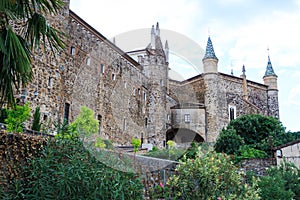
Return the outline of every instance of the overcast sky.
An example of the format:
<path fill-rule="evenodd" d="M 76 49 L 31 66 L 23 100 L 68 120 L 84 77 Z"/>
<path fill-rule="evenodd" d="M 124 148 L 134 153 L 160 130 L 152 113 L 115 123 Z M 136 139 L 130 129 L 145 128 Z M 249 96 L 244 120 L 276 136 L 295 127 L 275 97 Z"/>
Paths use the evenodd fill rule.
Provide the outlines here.
<path fill-rule="evenodd" d="M 262 79 L 267 65 L 267 58 L 269 53 L 274 70 L 278 77 L 280 114 L 280 119 L 287 130 L 300 131 L 300 49 L 300 0 L 198 0 L 146 0 L 70 0 L 72 10 L 107 38 L 116 38 L 116 44 L 126 51 L 133 49 L 128 49 L 128 44 L 124 44 L 122 38 L 127 34 L 135 37 L 129 41 L 139 40 L 138 35 L 142 35 L 158 22 L 162 31 L 163 42 L 168 38 L 170 50 L 173 56 L 169 63 L 171 68 L 185 78 L 194 76 L 201 72 L 201 62 L 202 56 L 201 47 L 205 48 L 208 36 L 212 39 L 216 55 L 219 59 L 219 71 L 230 74 L 232 68 L 235 76 L 240 76 L 243 64 L 245 65 L 247 78 L 256 82 L 263 83 Z M 150 39 L 150 35 L 143 35 L 146 46 Z M 177 46 L 186 42 L 190 48 L 183 48 L 186 46 Z M 138 43 L 132 47 L 139 48 Z M 187 62 L 193 66 L 187 66 Z M 196 56 L 200 58 L 195 60 Z"/>

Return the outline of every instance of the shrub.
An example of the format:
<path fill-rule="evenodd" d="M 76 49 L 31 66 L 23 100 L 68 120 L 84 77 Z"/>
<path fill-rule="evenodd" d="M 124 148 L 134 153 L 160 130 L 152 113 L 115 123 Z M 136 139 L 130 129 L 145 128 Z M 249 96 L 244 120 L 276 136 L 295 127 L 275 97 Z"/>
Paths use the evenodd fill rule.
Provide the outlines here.
<path fill-rule="evenodd" d="M 213 152 L 201 156 L 197 156 L 196 159 L 189 159 L 185 162 L 181 162 L 176 168 L 176 174 L 172 176 L 167 182 L 167 186 L 171 192 L 168 196 L 172 199 L 236 199 L 250 199 L 252 200 L 259 199 L 259 195 L 254 180 L 253 185 L 248 185 L 243 182 L 244 180 L 241 174 L 237 173 L 237 169 L 226 155 Z"/>
<path fill-rule="evenodd" d="M 25 179 L 16 181 L 2 196 L 6 195 L 6 199 L 142 199 L 142 186 L 139 179 L 132 173 L 126 173 L 107 167 L 92 156 L 90 154 L 84 147 L 83 143 L 79 140 L 60 140 L 60 139 L 49 144 L 43 151 L 43 156 L 36 159 L 31 159 L 27 165 L 22 166 Z"/>
<path fill-rule="evenodd" d="M 23 131 L 24 123 L 30 116 L 30 108 L 28 103 L 27 102 L 24 106 L 16 105 L 16 107 L 12 109 L 7 110 L 7 119 L 6 117 L 5 122 L 7 125 L 7 130 L 10 132 L 17 132 L 19 133 Z"/>
<path fill-rule="evenodd" d="M 268 176 L 262 177 L 261 182 L 260 180 L 259 185 L 261 189 L 261 196 L 265 198 L 266 199 L 300 199 L 300 169 L 296 167 L 293 163 L 290 163 L 285 161 L 281 163 L 279 167 L 273 167 L 268 170 L 267 171 Z"/>

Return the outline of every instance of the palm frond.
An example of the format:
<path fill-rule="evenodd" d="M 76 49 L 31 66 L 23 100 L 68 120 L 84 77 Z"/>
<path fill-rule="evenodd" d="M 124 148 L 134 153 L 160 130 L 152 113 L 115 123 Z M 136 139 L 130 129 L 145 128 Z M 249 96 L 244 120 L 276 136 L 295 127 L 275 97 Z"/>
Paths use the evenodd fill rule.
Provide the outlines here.
<path fill-rule="evenodd" d="M 14 105 L 14 96 L 13 96 L 15 88 L 20 88 L 20 86 L 26 86 L 27 83 L 31 81 L 32 77 L 31 63 L 30 56 L 31 56 L 30 51 L 25 40 L 14 32 L 10 26 L 7 30 L 2 30 L 0 37 L 2 42 L 1 46 L 5 48 L 7 52 L 1 52 L 0 57 L 2 62 L 1 69 L 0 79 L 1 87 L 0 85 L 1 96 L 2 100 L 6 99 L 8 105 Z"/>

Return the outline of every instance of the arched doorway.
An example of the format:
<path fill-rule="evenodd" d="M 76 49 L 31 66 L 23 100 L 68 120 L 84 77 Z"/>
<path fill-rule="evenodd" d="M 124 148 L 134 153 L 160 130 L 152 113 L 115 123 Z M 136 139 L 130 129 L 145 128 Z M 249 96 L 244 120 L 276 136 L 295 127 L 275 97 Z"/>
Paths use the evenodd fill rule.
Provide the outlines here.
<path fill-rule="evenodd" d="M 167 130 L 166 135 L 166 141 L 171 140 L 175 141 L 177 143 L 186 143 L 195 142 L 200 143 L 204 142 L 204 138 L 196 132 L 192 130 L 184 128 L 175 128 Z"/>

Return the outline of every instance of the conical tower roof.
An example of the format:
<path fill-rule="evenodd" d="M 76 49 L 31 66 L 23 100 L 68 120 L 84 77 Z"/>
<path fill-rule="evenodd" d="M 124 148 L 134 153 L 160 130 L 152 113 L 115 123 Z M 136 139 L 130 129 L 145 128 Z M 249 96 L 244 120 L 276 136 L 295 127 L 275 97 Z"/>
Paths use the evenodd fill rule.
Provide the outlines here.
<path fill-rule="evenodd" d="M 206 59 L 218 59 L 215 54 L 212 42 L 209 36 L 208 39 L 206 49 L 205 55 L 203 59 L 203 60 Z"/>
<path fill-rule="evenodd" d="M 268 62 L 266 70 L 264 77 L 271 76 L 277 76 L 274 71 L 270 60 L 270 56 L 268 56 Z"/>

